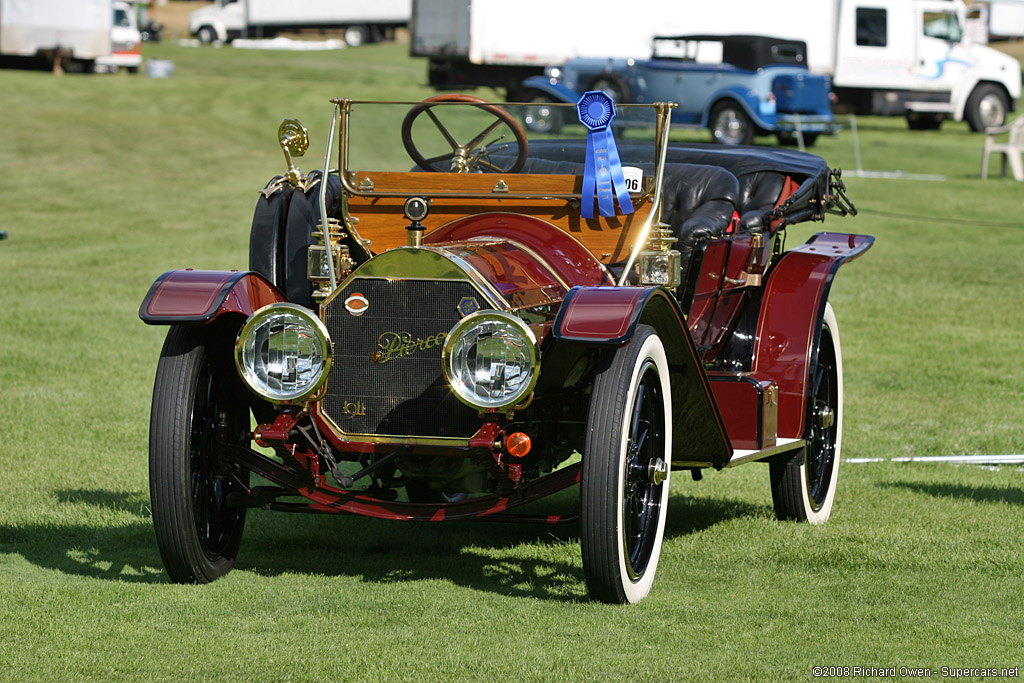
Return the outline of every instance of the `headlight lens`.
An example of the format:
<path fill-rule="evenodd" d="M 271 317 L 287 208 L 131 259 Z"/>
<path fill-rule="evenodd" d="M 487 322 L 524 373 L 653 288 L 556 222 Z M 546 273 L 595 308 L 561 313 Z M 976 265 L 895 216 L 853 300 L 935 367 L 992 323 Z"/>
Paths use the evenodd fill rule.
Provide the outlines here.
<path fill-rule="evenodd" d="M 288 402 L 301 401 L 312 395 L 324 384 L 331 366 L 332 346 L 326 327 L 313 313 L 304 308 L 286 303 L 276 303 L 260 309 L 249 318 L 239 334 L 235 348 L 235 361 L 239 372 L 246 384 L 258 395 L 275 402 Z"/>
<path fill-rule="evenodd" d="M 535 338 L 531 330 L 518 318 L 508 313 L 495 311 L 484 311 L 467 316 L 452 329 L 447 338 L 443 350 L 443 359 L 445 376 L 458 397 L 465 403 L 481 409 L 503 408 L 519 402 L 532 391 L 537 379 L 538 364 Z"/>

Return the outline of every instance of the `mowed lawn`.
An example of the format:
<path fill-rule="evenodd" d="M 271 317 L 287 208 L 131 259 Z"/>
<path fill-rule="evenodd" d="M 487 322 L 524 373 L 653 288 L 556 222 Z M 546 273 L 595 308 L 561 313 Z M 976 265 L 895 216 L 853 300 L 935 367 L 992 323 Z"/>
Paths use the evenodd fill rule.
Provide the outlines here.
<path fill-rule="evenodd" d="M 307 54 L 146 45 L 147 56 L 174 60 L 177 73 L 170 79 L 0 70 L 0 232 L 0 372 L 0 675 L 5 680 L 664 680 L 811 679 L 814 666 L 943 668 L 1024 666 L 1024 472 L 1020 466 L 984 467 L 913 462 L 842 465 L 834 517 L 823 528 L 776 522 L 765 466 L 673 478 L 666 542 L 653 592 L 639 605 L 616 608 L 587 601 L 577 530 L 491 524 L 409 525 L 362 519 L 251 512 L 236 571 L 208 587 L 170 585 L 163 571 L 150 526 L 147 475 L 147 435 L 152 382 L 164 330 L 141 324 L 136 311 L 152 280 L 170 268 L 245 269 L 252 208 L 264 182 L 285 169 L 275 132 L 282 117 L 298 117 L 314 139 L 305 170 L 321 165 L 332 96 L 413 100 L 427 97 L 426 68 L 400 44 Z M 937 132 L 909 132 L 902 120 L 861 118 L 858 124 L 864 170 L 945 175 L 945 182 L 846 177 L 860 215 L 792 229 L 790 246 L 820 229 L 874 234 L 875 248 L 840 271 L 831 297 L 840 323 L 846 375 L 845 458 L 1024 453 L 1024 184 L 998 177 L 979 180 L 983 137 L 950 122 Z M 849 128 L 814 148 L 835 166 L 856 168 Z M 562 511 L 575 505 L 575 491 L 550 502 Z M 679 138 L 704 141 L 706 132 L 681 132 Z"/>

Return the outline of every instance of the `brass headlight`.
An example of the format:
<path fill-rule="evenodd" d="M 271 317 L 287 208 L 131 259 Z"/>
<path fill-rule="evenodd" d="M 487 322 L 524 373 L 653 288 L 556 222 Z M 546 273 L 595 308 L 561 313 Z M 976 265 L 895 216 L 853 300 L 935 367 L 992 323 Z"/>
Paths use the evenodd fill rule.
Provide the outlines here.
<path fill-rule="evenodd" d="M 250 389 L 260 396 L 276 403 L 299 402 L 315 394 L 324 383 L 330 370 L 333 350 L 327 329 L 319 319 L 307 309 L 288 303 L 275 303 L 262 308 L 250 316 L 237 337 L 235 348 L 235 362 L 241 376 Z"/>
<path fill-rule="evenodd" d="M 458 398 L 468 405 L 481 409 L 498 409 L 518 404 L 531 392 L 537 381 L 539 368 L 535 337 L 529 327 L 513 314 L 497 311 L 484 311 L 464 317 L 448 334 L 442 353 L 445 376 Z"/>

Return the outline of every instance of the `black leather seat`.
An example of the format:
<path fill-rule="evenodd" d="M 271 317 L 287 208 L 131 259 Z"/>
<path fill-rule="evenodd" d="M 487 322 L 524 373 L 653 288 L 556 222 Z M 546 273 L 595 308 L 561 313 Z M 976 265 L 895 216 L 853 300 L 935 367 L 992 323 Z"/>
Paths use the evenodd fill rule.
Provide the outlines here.
<path fill-rule="evenodd" d="M 757 171 L 739 176 L 739 196 L 737 205 L 740 216 L 739 226 L 740 232 L 763 232 L 769 230 L 769 222 L 766 215 L 775 207 L 785 184 L 786 174 L 772 171 Z"/>
<path fill-rule="evenodd" d="M 663 222 L 667 223 L 675 233 L 678 239 L 675 247 L 681 254 L 684 283 L 688 281 L 688 273 L 699 269 L 699 261 L 695 263 L 694 255 L 699 245 L 714 237 L 722 236 L 726 233 L 736 210 L 739 193 L 739 183 L 736 177 L 724 169 L 712 166 L 689 164 L 667 164 L 665 172 Z"/>

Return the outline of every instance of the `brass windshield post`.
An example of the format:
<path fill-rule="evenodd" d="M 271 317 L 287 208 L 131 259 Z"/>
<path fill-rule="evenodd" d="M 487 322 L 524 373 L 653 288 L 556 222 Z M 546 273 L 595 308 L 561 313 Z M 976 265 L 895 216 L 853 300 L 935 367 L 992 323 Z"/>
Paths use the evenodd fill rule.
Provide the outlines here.
<path fill-rule="evenodd" d="M 664 175 L 670 127 L 670 119 L 671 111 L 678 106 L 671 102 L 658 102 L 654 104 L 656 111 L 656 157 L 655 192 L 652 202 L 652 208 L 635 241 L 628 260 L 617 284 L 622 287 L 627 284 L 633 267 L 637 259 L 646 246 L 653 225 L 657 225 L 660 231 L 662 229 L 661 216 L 662 216 Z"/>
<path fill-rule="evenodd" d="M 338 113 L 339 107 L 336 102 L 333 110 L 329 130 L 326 153 L 320 182 L 319 197 L 320 222 L 324 236 L 329 236 L 330 225 L 327 214 L 327 201 L 326 197 L 330 165 L 329 160 L 334 143 L 335 129 L 338 123 Z M 337 288 L 337 275 L 335 268 L 334 259 L 330 251 L 331 245 L 328 238 L 326 245 L 328 250 L 326 259 L 331 292 Z"/>

